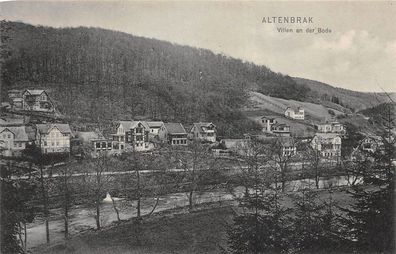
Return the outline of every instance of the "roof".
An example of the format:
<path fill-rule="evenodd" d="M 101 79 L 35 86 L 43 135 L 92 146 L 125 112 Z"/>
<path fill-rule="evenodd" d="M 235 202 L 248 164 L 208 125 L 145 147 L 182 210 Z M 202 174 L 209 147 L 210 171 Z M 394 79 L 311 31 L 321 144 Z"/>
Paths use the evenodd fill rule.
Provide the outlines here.
<path fill-rule="evenodd" d="M 173 134 L 187 134 L 182 124 L 180 123 L 164 123 L 165 128 L 167 129 L 168 133 Z"/>
<path fill-rule="evenodd" d="M 194 123 L 193 126 L 197 127 L 197 128 L 200 132 L 204 132 L 203 127 L 210 127 L 208 126 L 213 125 L 215 128 L 215 125 L 213 123 L 209 122 L 200 122 L 198 123 Z"/>
<path fill-rule="evenodd" d="M 295 111 L 293 112 L 298 112 L 300 110 L 304 110 L 302 107 L 298 106 L 297 108 L 290 106 L 289 106 L 284 110 L 288 110 L 289 109 Z"/>
<path fill-rule="evenodd" d="M 0 126 L 5 126 L 18 125 L 22 125 L 24 124 L 24 120 L 21 118 L 0 118 Z"/>
<path fill-rule="evenodd" d="M 156 128 L 154 127 L 160 128 L 163 124 L 163 122 L 161 121 L 149 121 L 151 122 L 147 122 L 147 125 L 151 128 Z"/>
<path fill-rule="evenodd" d="M 119 121 L 118 123 L 123 125 L 123 126 L 125 130 L 129 130 L 134 128 L 139 124 L 137 123 L 141 123 L 146 129 L 148 129 L 150 128 L 146 121 Z"/>
<path fill-rule="evenodd" d="M 318 136 L 318 137 L 327 139 L 331 138 L 340 137 L 340 135 L 336 133 L 316 133 L 315 137 L 316 136 Z"/>
<path fill-rule="evenodd" d="M 102 140 L 106 138 L 101 133 L 90 131 L 92 132 L 81 132 L 81 131 L 76 133 L 76 137 L 81 139 L 84 142 L 88 142 L 94 140 Z"/>
<path fill-rule="evenodd" d="M 15 141 L 29 141 L 29 139 L 25 129 L 25 126 L 9 126 L 7 127 L 0 127 L 0 133 L 4 132 L 2 131 L 7 131 L 7 130 L 11 132 L 15 135 L 14 140 Z"/>
<path fill-rule="evenodd" d="M 290 126 L 284 123 L 276 123 L 271 126 L 276 127 L 289 127 L 290 129 Z"/>
<path fill-rule="evenodd" d="M 25 93 L 27 91 L 28 92 L 32 95 L 41 95 L 44 91 L 45 93 L 45 90 L 37 89 L 31 89 L 33 90 L 28 89 L 26 90 L 25 89 Z"/>
<path fill-rule="evenodd" d="M 223 139 L 219 142 L 224 145 L 224 147 L 228 149 L 233 148 L 242 147 L 246 145 L 247 139 Z"/>
<path fill-rule="evenodd" d="M 259 119 L 264 119 L 262 118 L 269 119 L 274 119 L 282 117 L 278 115 L 265 115 L 267 116 L 263 116 Z"/>
<path fill-rule="evenodd" d="M 49 132 L 52 128 L 56 127 L 61 133 L 70 133 L 71 135 L 71 130 L 69 124 L 61 124 L 56 123 L 54 124 L 37 124 L 36 126 L 39 133 L 45 133 L 45 134 Z"/>

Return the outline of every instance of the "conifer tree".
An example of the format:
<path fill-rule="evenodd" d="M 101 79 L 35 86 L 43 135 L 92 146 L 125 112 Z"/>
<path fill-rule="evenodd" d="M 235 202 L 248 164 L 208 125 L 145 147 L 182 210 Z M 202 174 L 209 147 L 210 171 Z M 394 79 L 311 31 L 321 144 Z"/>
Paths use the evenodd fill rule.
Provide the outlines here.
<path fill-rule="evenodd" d="M 364 175 L 364 185 L 356 186 L 349 192 L 356 202 L 348 209 L 343 209 L 346 214 L 344 220 L 347 230 L 344 234 L 349 241 L 349 247 L 356 252 L 365 253 L 394 253 L 394 236 L 394 175 L 395 167 L 393 163 L 395 156 L 395 139 L 393 131 L 394 123 L 394 105 L 389 103 L 387 108 L 382 117 L 385 121 L 384 131 L 382 137 L 383 146 L 373 153 L 374 161 L 371 170 Z"/>

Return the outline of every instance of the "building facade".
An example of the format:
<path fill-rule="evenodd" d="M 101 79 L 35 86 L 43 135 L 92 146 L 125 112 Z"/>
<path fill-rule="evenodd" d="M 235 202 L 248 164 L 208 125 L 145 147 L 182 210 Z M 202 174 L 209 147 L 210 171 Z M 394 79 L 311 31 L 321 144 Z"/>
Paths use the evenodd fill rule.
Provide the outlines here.
<path fill-rule="evenodd" d="M 26 147 L 29 142 L 29 139 L 26 131 L 25 126 L 8 126 L 6 127 L 0 127 L 0 153 L 5 156 L 19 156 L 21 153 Z"/>
<path fill-rule="evenodd" d="M 149 142 L 149 138 L 150 128 L 146 122 L 142 121 L 118 121 L 116 129 L 116 133 L 112 135 L 113 149 L 121 151 L 127 149 L 132 149 L 136 151 L 147 151 L 153 149 L 153 144 Z"/>
<path fill-rule="evenodd" d="M 284 114 L 285 114 L 286 117 L 293 119 L 300 120 L 304 120 L 305 118 L 305 110 L 301 107 L 297 107 L 299 108 L 295 109 L 291 107 L 287 107 Z"/>
<path fill-rule="evenodd" d="M 36 143 L 39 148 L 43 154 L 69 153 L 70 153 L 70 141 L 72 134 L 69 124 L 59 124 L 56 123 L 52 124 L 36 124 Z"/>
<path fill-rule="evenodd" d="M 22 108 L 23 110 L 34 111 L 39 111 L 50 112 L 54 111 L 54 107 L 47 93 L 43 90 L 28 90 L 30 89 L 26 90 L 22 93 Z"/>
<path fill-rule="evenodd" d="M 346 132 L 345 126 L 342 124 L 336 121 L 334 122 L 327 122 L 316 124 L 316 130 L 317 128 L 318 132 L 325 133 L 334 133 L 345 134 Z"/>
<path fill-rule="evenodd" d="M 188 135 L 185 129 L 181 123 L 164 123 L 161 127 L 158 134 L 159 140 L 163 142 L 163 143 L 167 143 L 171 145 L 187 145 L 187 137 Z"/>
<path fill-rule="evenodd" d="M 311 147 L 316 150 L 320 152 L 321 156 L 325 158 L 339 158 L 341 155 L 341 147 L 342 141 L 341 136 L 335 133 L 317 133 L 314 137 L 311 142 Z"/>
<path fill-rule="evenodd" d="M 191 137 L 196 140 L 204 141 L 212 143 L 216 142 L 217 132 L 216 126 L 212 123 L 194 123 L 190 131 Z"/>

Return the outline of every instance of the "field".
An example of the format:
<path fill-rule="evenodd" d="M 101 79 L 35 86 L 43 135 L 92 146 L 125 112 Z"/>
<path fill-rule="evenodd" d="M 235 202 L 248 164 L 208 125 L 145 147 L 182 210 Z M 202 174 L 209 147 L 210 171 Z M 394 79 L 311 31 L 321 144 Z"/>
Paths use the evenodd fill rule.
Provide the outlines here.
<path fill-rule="evenodd" d="M 306 102 L 297 101 L 293 100 L 287 100 L 264 95 L 260 93 L 255 92 L 251 92 L 249 98 L 254 109 L 266 109 L 273 112 L 280 114 L 284 114 L 285 109 L 288 107 L 303 107 L 308 119 L 318 121 L 328 119 L 332 117 L 328 112 L 329 108 L 323 106 L 323 105 Z M 343 112 L 334 109 L 330 109 L 337 115 L 343 114 Z"/>
<path fill-rule="evenodd" d="M 33 253 L 41 253 L 45 254 L 54 253 L 62 253 L 89 254 L 94 253 L 101 254 L 146 253 L 150 254 L 159 253 L 219 253 L 221 246 L 226 246 L 226 226 L 231 223 L 234 214 L 233 209 L 229 206 L 218 207 L 200 210 L 195 212 L 189 213 L 184 209 L 165 212 L 156 214 L 142 222 L 140 233 L 138 230 L 136 221 L 128 221 L 116 226 L 99 231 L 89 232 L 74 238 L 65 243 L 59 243 L 48 247 L 43 246 L 33 250 Z"/>
<path fill-rule="evenodd" d="M 222 248 L 227 248 L 227 238 L 226 233 L 227 227 L 233 223 L 233 218 L 236 213 L 237 207 L 234 202 L 224 202 L 220 205 L 217 203 L 203 204 L 199 205 L 195 211 L 189 213 L 186 208 L 179 208 L 157 213 L 143 220 L 139 232 L 136 222 L 131 220 L 122 222 L 101 230 L 102 231 L 90 231 L 74 237 L 66 242 L 55 243 L 49 246 L 43 245 L 33 249 L 33 253 L 48 254 L 60 253 L 61 254 L 71 253 L 76 254 L 124 254 L 129 253 L 134 254 L 145 253 L 149 254 L 170 253 L 220 253 Z M 331 193 L 333 200 L 340 206 L 345 207 L 350 205 L 352 200 L 343 190 L 336 190 Z M 328 200 L 330 194 L 326 189 L 318 192 L 319 198 L 323 201 Z M 287 207 L 292 207 L 292 201 L 291 196 L 284 198 L 283 204 Z"/>

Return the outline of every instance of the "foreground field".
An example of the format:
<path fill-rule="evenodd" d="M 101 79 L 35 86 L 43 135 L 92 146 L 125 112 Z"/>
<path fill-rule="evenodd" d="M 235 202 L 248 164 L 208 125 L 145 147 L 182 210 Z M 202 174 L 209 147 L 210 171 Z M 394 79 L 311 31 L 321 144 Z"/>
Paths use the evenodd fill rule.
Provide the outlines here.
<path fill-rule="evenodd" d="M 143 220 L 139 231 L 136 221 L 128 221 L 116 226 L 99 231 L 86 233 L 72 239 L 67 242 L 57 244 L 48 247 L 44 246 L 33 251 L 33 253 L 40 253 L 47 254 L 51 253 L 100 254 L 146 253 L 150 254 L 159 253 L 219 253 L 222 247 L 226 247 L 226 228 L 232 221 L 233 215 L 235 214 L 231 206 L 224 206 L 220 207 L 212 207 L 204 208 L 188 214 L 185 209 L 175 210 L 171 212 L 160 213 L 147 219 Z"/>
<path fill-rule="evenodd" d="M 177 208 L 156 213 L 149 217 L 143 220 L 139 230 L 138 226 L 135 220 L 124 221 L 119 224 L 114 224 L 100 231 L 90 231 L 76 236 L 65 242 L 53 243 L 51 246 L 43 245 L 33 249 L 33 253 L 47 254 L 56 253 L 64 254 L 68 253 L 81 254 L 103 254 L 146 253 L 150 254 L 167 253 L 220 253 L 223 248 L 227 248 L 227 240 L 226 233 L 227 227 L 233 223 L 233 217 L 236 215 L 237 205 L 236 201 L 225 201 L 220 203 L 216 202 L 205 203 L 197 206 L 195 211 L 189 213 L 186 207 Z M 352 201 L 349 195 L 346 194 L 345 190 L 339 189 L 331 192 L 324 190 L 318 190 L 318 198 L 323 201 L 328 199 L 330 194 L 338 205 L 345 207 L 349 206 Z M 289 193 L 282 203 L 287 207 L 292 208 L 292 197 L 293 193 Z"/>

